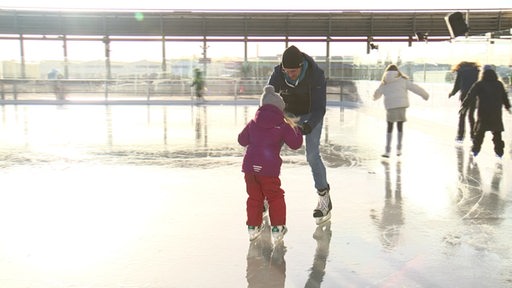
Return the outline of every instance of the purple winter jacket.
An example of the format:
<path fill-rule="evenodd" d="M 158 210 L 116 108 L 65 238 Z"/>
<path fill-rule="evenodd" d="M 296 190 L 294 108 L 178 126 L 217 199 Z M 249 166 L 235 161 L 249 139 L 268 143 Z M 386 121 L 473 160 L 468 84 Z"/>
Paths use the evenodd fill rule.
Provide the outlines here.
<path fill-rule="evenodd" d="M 303 138 L 299 129 L 293 128 L 284 121 L 284 114 L 280 109 L 273 105 L 269 104 L 264 104 L 257 111 L 254 118 L 245 127 L 238 136 L 238 140 L 239 144 L 247 148 L 243 161 L 242 170 L 245 173 L 276 177 L 280 175 L 280 170 L 282 162 L 280 155 L 280 151 L 283 144 L 286 143 L 288 147 L 295 150 L 300 148 L 303 143 Z"/>

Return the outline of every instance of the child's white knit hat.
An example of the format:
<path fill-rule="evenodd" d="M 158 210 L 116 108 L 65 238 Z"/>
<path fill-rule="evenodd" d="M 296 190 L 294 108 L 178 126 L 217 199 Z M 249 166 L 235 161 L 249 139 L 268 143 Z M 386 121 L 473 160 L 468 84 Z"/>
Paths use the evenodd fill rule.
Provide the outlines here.
<path fill-rule="evenodd" d="M 264 87 L 264 91 L 260 99 L 260 106 L 262 106 L 266 104 L 271 104 L 277 107 L 282 111 L 284 110 L 285 106 L 285 104 L 282 98 L 279 94 L 275 93 L 275 89 L 272 85 L 268 85 Z"/>

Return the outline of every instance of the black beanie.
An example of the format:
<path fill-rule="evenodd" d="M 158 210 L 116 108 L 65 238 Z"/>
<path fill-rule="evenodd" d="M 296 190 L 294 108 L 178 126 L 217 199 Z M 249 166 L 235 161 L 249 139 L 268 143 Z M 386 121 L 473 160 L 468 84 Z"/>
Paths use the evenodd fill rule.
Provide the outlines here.
<path fill-rule="evenodd" d="M 283 68 L 288 68 L 292 69 L 301 67 L 304 60 L 304 57 L 301 51 L 296 47 L 292 45 L 285 50 L 282 57 L 282 64 Z"/>

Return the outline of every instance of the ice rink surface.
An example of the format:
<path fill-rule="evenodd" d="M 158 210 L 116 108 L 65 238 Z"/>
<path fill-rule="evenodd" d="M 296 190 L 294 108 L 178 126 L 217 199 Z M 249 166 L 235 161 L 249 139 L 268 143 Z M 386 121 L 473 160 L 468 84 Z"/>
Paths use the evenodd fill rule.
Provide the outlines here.
<path fill-rule="evenodd" d="M 458 102 L 443 95 L 426 102 L 413 98 L 404 129 L 403 155 L 382 161 L 385 137 L 385 115 L 381 102 L 368 102 L 358 108 L 329 107 L 325 118 L 321 152 L 327 168 L 334 208 L 331 221 L 317 227 L 312 216 L 317 199 L 304 151 L 283 150 L 282 184 L 286 192 L 288 233 L 282 245 L 272 246 L 268 229 L 256 242 L 249 242 L 245 224 L 245 186 L 241 169 L 243 150 L 236 141 L 239 132 L 256 111 L 257 106 L 209 105 L 65 105 L 8 105 L 0 107 L 0 274 L 0 287 L 12 288 L 83 287 L 195 287 L 512 287 L 512 211 L 510 206 L 512 191 L 512 116 L 504 113 L 506 153 L 502 159 L 494 157 L 490 132 L 486 136 L 481 154 L 474 158 L 470 154 L 470 142 L 455 144 Z"/>

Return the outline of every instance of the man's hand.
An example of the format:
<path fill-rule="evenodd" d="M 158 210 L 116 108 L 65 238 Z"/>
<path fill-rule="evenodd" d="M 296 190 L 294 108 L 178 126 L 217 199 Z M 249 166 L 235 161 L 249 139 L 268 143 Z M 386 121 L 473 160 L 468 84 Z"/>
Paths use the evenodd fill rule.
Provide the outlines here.
<path fill-rule="evenodd" d="M 299 128 L 301 131 L 303 135 L 307 135 L 311 133 L 312 129 L 310 125 L 306 122 L 303 123 L 303 124 L 299 126 Z"/>

